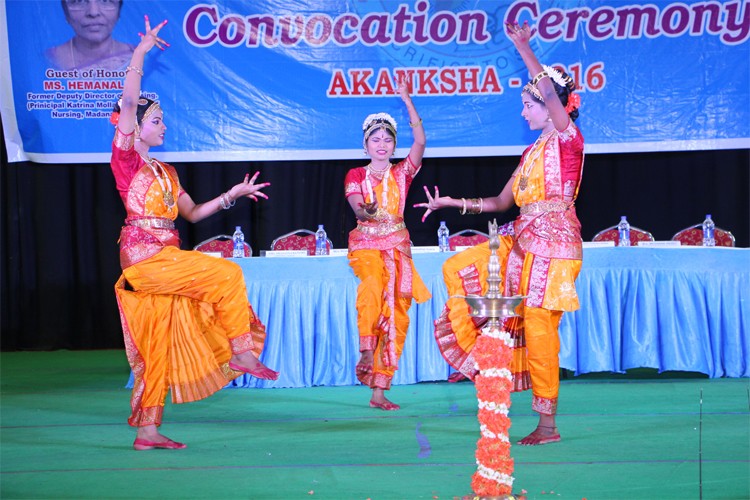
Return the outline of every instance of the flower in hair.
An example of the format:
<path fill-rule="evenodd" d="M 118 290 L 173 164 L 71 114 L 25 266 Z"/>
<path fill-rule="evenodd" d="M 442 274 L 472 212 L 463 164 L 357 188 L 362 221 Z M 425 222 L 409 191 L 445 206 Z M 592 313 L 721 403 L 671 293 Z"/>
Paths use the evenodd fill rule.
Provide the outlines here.
<path fill-rule="evenodd" d="M 366 131 L 372 124 L 376 122 L 380 122 L 384 121 L 389 123 L 393 127 L 394 131 L 397 131 L 397 124 L 394 118 L 387 113 L 381 112 L 379 113 L 371 114 L 367 116 L 363 123 L 363 131 Z"/>
<path fill-rule="evenodd" d="M 579 94 L 575 92 L 571 92 L 568 97 L 568 102 L 565 108 L 566 112 L 569 113 L 576 109 L 580 108 L 580 104 L 581 102 Z"/>
<path fill-rule="evenodd" d="M 543 65 L 544 70 L 545 70 L 550 78 L 557 84 L 562 87 L 566 87 L 567 82 L 565 78 L 561 72 L 557 69 L 551 66 Z"/>
<path fill-rule="evenodd" d="M 111 114 L 109 119 L 110 123 L 111 123 L 116 126 L 118 124 L 119 120 L 120 113 L 116 111 L 113 111 Z"/>

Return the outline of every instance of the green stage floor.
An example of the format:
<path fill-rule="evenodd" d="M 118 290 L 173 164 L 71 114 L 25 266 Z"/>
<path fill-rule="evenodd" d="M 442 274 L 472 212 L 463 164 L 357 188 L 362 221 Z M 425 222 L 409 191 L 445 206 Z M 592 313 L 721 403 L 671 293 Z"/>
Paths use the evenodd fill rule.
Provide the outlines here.
<path fill-rule="evenodd" d="M 130 392 L 124 386 L 130 371 L 123 351 L 0 353 L 0 498 L 71 499 L 451 499 L 471 494 L 475 445 L 479 435 L 473 384 L 440 382 L 394 387 L 389 396 L 403 408 L 394 413 L 368 408 L 369 390 L 362 387 L 320 387 L 300 389 L 227 389 L 197 404 L 167 405 L 163 433 L 190 446 L 184 450 L 132 451 L 134 432 L 127 424 Z M 562 383 L 558 422 L 564 441 L 538 447 L 513 446 L 515 491 L 526 491 L 529 499 L 750 499 L 750 384 L 748 379 L 708 379 L 698 376 L 640 371 L 626 376 L 604 375 L 566 378 Z M 513 443 L 531 431 L 537 419 L 530 409 L 531 393 L 513 394 L 511 439 Z"/>

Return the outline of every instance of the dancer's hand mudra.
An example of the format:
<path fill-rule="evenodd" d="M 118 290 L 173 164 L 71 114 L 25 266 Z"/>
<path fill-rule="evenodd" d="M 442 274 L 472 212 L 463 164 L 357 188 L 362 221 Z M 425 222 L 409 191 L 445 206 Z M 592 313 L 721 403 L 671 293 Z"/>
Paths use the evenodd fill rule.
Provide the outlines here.
<path fill-rule="evenodd" d="M 149 17 L 144 15 L 145 23 L 145 33 L 138 33 L 141 39 L 139 46 L 147 52 L 156 45 L 161 51 L 170 46 L 171 45 L 158 36 L 159 31 L 167 24 L 167 20 L 164 20 L 153 28 L 151 28 Z"/>
<path fill-rule="evenodd" d="M 439 209 L 451 206 L 449 201 L 453 201 L 451 197 L 441 197 L 437 186 L 434 187 L 435 192 L 433 197 L 430 192 L 427 186 L 423 186 L 428 201 L 425 203 L 417 203 L 412 206 L 416 208 L 425 208 L 426 210 L 422 218 L 423 223 L 431 213 Z"/>
<path fill-rule="evenodd" d="M 229 192 L 230 196 L 234 199 L 245 197 L 249 198 L 257 202 L 259 196 L 265 199 L 269 199 L 267 195 L 260 190 L 271 185 L 270 182 L 260 183 L 256 184 L 255 182 L 258 177 L 260 172 L 256 171 L 254 175 L 250 179 L 250 174 L 247 174 L 242 182 L 232 187 Z"/>

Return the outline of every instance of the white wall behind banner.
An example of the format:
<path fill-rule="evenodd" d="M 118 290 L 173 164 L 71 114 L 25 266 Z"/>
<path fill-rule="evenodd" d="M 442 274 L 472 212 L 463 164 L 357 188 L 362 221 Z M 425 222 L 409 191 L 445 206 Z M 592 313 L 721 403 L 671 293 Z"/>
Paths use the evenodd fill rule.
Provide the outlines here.
<path fill-rule="evenodd" d="M 535 30 L 532 44 L 542 63 L 564 67 L 579 83 L 582 104 L 578 124 L 586 138 L 588 153 L 749 148 L 750 139 L 750 4 L 747 0 L 622 2 L 617 0 L 417 1 L 333 0 L 171 1 L 117 0 L 0 0 L 0 105 L 9 160 L 54 163 L 108 163 L 113 129 L 108 117 L 120 93 L 125 69 L 146 15 L 154 22 L 169 21 L 160 34 L 171 47 L 149 53 L 144 67 L 143 91 L 162 102 L 168 131 L 160 158 L 169 161 L 298 160 L 362 158 L 361 125 L 366 114 L 385 110 L 396 117 L 402 133 L 408 134 L 408 118 L 395 89 L 398 78 L 408 76 L 428 137 L 427 157 L 516 155 L 535 138 L 520 115 L 520 91 L 530 76 L 503 30 L 504 22 L 528 21 Z"/>

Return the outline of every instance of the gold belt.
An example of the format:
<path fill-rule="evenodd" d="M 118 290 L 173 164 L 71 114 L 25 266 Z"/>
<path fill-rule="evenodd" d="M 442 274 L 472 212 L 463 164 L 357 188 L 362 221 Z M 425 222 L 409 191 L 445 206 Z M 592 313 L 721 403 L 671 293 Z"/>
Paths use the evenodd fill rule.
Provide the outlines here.
<path fill-rule="evenodd" d="M 176 228 L 173 220 L 166 218 L 153 217 L 155 218 L 148 218 L 128 219 L 125 221 L 126 225 L 138 227 L 144 229 L 165 229 L 172 230 Z"/>
<path fill-rule="evenodd" d="M 367 226 L 358 224 L 358 230 L 366 234 L 370 235 L 374 235 L 381 236 L 390 234 L 406 228 L 404 221 L 396 224 L 385 224 L 374 226 Z"/>
<path fill-rule="evenodd" d="M 520 214 L 525 215 L 531 213 L 554 212 L 562 212 L 568 209 L 572 204 L 572 202 L 554 201 L 538 201 L 540 202 L 535 202 L 525 205 L 520 208 Z"/>

